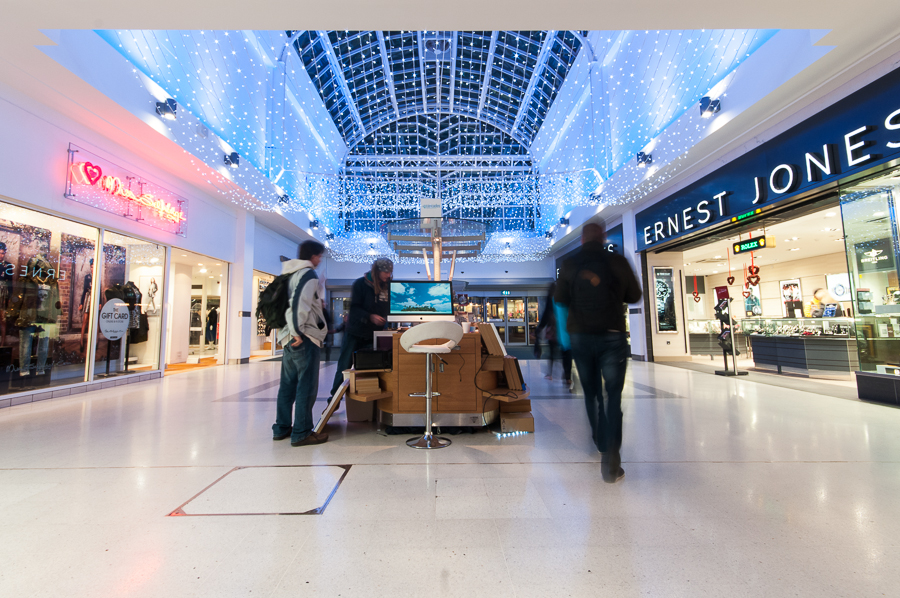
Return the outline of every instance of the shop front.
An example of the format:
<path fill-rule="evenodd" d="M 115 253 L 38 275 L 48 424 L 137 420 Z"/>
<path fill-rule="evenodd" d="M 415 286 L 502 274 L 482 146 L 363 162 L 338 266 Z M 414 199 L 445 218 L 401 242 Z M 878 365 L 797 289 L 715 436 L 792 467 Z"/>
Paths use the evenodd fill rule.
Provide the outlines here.
<path fill-rule="evenodd" d="M 856 379 L 860 398 L 898 404 L 900 381 L 900 300 L 896 195 L 900 181 L 900 72 L 895 71 L 666 199 L 635 215 L 638 248 L 643 254 L 645 293 L 647 341 L 652 360 L 712 360 L 721 363 L 721 373 L 750 369 L 827 378 Z"/>
<path fill-rule="evenodd" d="M 0 200 L 0 407 L 70 394 L 70 386 L 130 374 L 141 375 L 158 374 L 162 302 L 166 246 L 27 208 Z M 6 402 L 2 395 L 12 396 Z"/>

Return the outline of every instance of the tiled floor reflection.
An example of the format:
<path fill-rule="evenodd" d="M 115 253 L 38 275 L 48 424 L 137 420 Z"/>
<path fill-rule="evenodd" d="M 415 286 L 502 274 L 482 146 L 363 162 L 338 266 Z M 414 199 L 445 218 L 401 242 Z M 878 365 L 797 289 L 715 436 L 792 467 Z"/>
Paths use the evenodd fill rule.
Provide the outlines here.
<path fill-rule="evenodd" d="M 558 380 L 545 380 L 539 362 L 523 362 L 531 389 L 537 433 L 501 438 L 487 431 L 453 436 L 453 446 L 433 453 L 406 448 L 406 436 L 381 436 L 369 423 L 347 423 L 341 409 L 330 422 L 327 444 L 298 448 L 270 439 L 279 363 L 259 362 L 183 373 L 160 380 L 0 410 L 0 596 L 216 596 L 386 596 L 407 595 L 516 597 L 597 596 L 890 596 L 900 582 L 900 410 L 742 379 L 727 379 L 695 371 L 645 363 L 631 363 L 625 397 L 624 481 L 612 486 L 601 481 L 598 452 L 591 447 L 582 398 Z M 330 495 L 326 511 L 316 517 L 236 514 L 297 512 L 320 505 Z M 320 412 L 335 369 L 331 363 L 320 370 Z M 168 517 L 179 504 L 187 514 L 218 516 Z M 329 494 L 344 471 L 338 465 L 352 465 L 337 490 Z"/>

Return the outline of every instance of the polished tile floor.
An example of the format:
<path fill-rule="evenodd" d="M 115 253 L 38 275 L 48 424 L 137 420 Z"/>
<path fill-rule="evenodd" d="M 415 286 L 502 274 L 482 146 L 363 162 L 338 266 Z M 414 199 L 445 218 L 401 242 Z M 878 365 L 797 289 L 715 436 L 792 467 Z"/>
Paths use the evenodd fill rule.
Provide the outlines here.
<path fill-rule="evenodd" d="M 559 380 L 545 381 L 538 362 L 526 362 L 525 374 L 531 385 L 537 433 L 503 438 L 488 432 L 453 436 L 453 446 L 433 453 L 408 449 L 402 436 L 379 435 L 370 424 L 347 424 L 340 411 L 328 428 L 332 439 L 325 445 L 299 448 L 270 440 L 279 363 L 264 362 L 189 372 L 154 381 L 0 411 L 0 597 L 126 597 L 451 596 L 470 597 L 645 596 L 897 596 L 900 579 L 900 410 L 653 364 L 631 363 L 625 398 L 624 480 L 616 485 L 603 484 L 578 393 L 570 394 Z M 334 365 L 321 369 L 322 388 L 328 388 Z M 307 512 L 328 505 L 320 515 L 252 514 Z"/>

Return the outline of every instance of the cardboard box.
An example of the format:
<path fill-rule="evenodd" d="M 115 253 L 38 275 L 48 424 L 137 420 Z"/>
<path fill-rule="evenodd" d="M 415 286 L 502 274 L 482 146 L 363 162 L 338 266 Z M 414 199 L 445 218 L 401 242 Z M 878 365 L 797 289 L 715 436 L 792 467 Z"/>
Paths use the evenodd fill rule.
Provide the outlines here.
<path fill-rule="evenodd" d="M 513 413 L 501 413 L 500 420 L 500 429 L 501 433 L 518 432 L 535 432 L 534 419 L 530 412 L 525 413 L 521 412 L 515 412 Z"/>
<path fill-rule="evenodd" d="M 526 399 L 510 402 L 500 402 L 500 412 L 503 413 L 526 412 L 531 412 L 531 401 Z"/>

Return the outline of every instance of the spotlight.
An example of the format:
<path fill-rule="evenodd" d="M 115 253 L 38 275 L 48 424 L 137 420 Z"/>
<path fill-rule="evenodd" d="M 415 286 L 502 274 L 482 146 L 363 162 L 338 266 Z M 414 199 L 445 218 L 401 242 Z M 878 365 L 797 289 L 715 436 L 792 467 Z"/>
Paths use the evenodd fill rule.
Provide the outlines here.
<path fill-rule="evenodd" d="M 652 154 L 647 154 L 643 152 L 639 152 L 636 157 L 638 167 L 644 168 L 652 163 Z"/>
<path fill-rule="evenodd" d="M 288 204 L 290 201 L 290 197 L 286 194 L 284 194 L 280 196 L 279 201 L 281 204 Z"/>
<path fill-rule="evenodd" d="M 549 239 L 553 238 L 553 231 L 549 230 L 545 232 L 545 237 Z"/>
<path fill-rule="evenodd" d="M 714 100 L 709 97 L 705 96 L 700 99 L 700 107 L 701 117 L 708 118 L 720 111 L 721 107 L 721 102 L 718 98 Z"/>
<path fill-rule="evenodd" d="M 319 227 L 319 221 L 316 219 L 310 221 L 309 226 L 312 229 L 318 229 Z"/>
<path fill-rule="evenodd" d="M 224 164 L 232 168 L 238 168 L 239 164 L 239 154 L 235 152 L 230 153 L 232 154 L 224 154 Z"/>
<path fill-rule="evenodd" d="M 329 240 L 333 240 L 335 237 L 334 233 L 328 233 L 325 235 L 325 239 L 331 241 Z"/>
<path fill-rule="evenodd" d="M 156 102 L 156 111 L 159 116 L 167 120 L 175 120 L 176 116 L 177 104 L 176 100 L 169 98 L 164 102 Z"/>
<path fill-rule="evenodd" d="M 561 217 L 559 220 L 560 227 L 561 226 L 568 226 L 569 224 L 569 219 L 566 217 Z"/>

